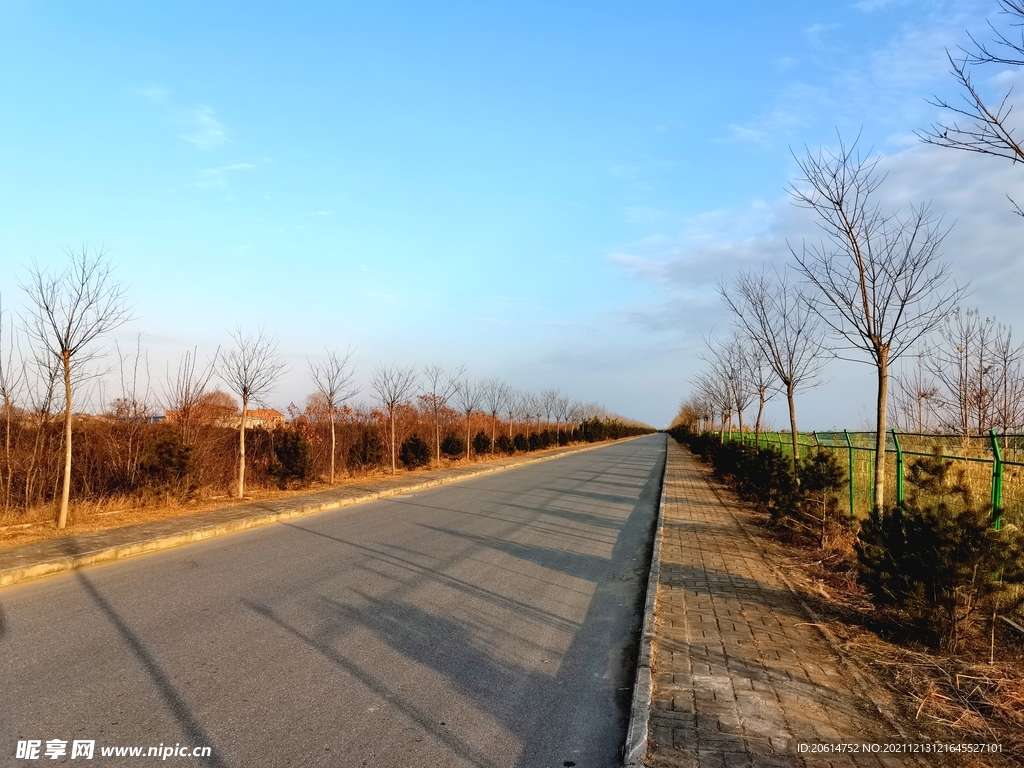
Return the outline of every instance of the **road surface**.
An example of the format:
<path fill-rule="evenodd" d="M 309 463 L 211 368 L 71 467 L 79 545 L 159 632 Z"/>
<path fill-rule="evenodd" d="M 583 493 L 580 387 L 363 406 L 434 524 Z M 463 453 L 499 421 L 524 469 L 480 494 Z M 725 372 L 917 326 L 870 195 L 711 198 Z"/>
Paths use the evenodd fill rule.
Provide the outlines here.
<path fill-rule="evenodd" d="M 538 464 L 0 590 L 0 765 L 353 766 L 611 766 L 620 761 L 649 553 L 665 454 L 665 435 L 655 435 Z M 102 756 L 112 747 L 173 750 L 166 759 Z M 94 742 L 94 760 L 70 759 L 76 741 Z M 30 740 L 39 741 L 39 760 L 18 759 L 17 749 L 31 750 Z M 181 756 L 206 747 L 209 757 Z"/>

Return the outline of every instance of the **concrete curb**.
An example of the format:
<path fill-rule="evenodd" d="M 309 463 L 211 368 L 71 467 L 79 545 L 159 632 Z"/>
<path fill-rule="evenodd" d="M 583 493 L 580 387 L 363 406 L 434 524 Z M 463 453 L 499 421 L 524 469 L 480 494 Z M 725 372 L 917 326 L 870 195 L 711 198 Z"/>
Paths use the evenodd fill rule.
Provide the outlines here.
<path fill-rule="evenodd" d="M 657 526 L 647 587 L 644 615 L 636 675 L 628 728 L 624 751 L 624 768 L 639 768 L 644 765 L 648 750 L 650 710 L 653 688 L 653 678 L 651 669 L 655 619 L 654 615 L 660 578 L 668 452 L 667 435 L 665 458 L 658 512 Z"/>
<path fill-rule="evenodd" d="M 90 552 L 72 553 L 33 564 L 0 571 L 0 588 L 49 575 L 70 571 L 92 565 L 120 560 L 146 553 L 158 551 L 306 516 L 334 510 L 362 503 L 428 489 L 490 474 L 552 460 L 587 451 L 600 449 L 637 439 L 642 435 L 583 447 L 551 455 L 541 456 L 513 463 L 499 463 L 452 477 L 445 477 L 318 504 L 306 505 L 283 511 L 264 513 L 230 521 L 201 526 L 170 535 L 162 535 L 132 543 L 100 548 Z"/>

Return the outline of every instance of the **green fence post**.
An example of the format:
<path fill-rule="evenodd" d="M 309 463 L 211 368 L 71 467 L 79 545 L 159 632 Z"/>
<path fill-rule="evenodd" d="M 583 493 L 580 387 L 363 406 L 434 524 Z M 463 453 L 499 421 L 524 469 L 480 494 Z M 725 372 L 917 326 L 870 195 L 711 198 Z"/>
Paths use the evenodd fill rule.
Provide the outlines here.
<path fill-rule="evenodd" d="M 844 429 L 844 436 L 846 444 L 848 448 L 849 456 L 849 490 L 850 512 L 851 519 L 855 517 L 854 501 L 855 497 L 854 472 L 854 450 L 848 430 Z"/>
<path fill-rule="evenodd" d="M 995 430 L 990 430 L 993 452 L 994 453 L 991 497 L 992 509 L 991 515 L 994 529 L 999 531 L 1001 528 L 1002 488 L 1003 476 L 1003 461 L 997 436 Z"/>
<path fill-rule="evenodd" d="M 891 432 L 894 439 L 896 458 L 896 502 L 897 506 L 902 506 L 904 499 L 904 459 L 896 429 L 892 429 Z"/>

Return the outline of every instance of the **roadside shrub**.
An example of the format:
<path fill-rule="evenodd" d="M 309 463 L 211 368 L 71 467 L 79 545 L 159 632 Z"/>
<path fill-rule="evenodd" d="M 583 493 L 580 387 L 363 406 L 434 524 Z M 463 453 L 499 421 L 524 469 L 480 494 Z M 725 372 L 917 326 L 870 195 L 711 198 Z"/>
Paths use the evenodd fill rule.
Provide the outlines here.
<path fill-rule="evenodd" d="M 428 465 L 431 459 L 431 451 L 430 447 L 422 438 L 417 435 L 412 435 L 401 444 L 400 451 L 400 458 L 401 462 L 406 468 L 411 469 Z"/>
<path fill-rule="evenodd" d="M 505 454 L 513 454 L 516 449 L 512 438 L 505 434 L 501 434 L 495 442 L 496 448 L 501 452 Z"/>
<path fill-rule="evenodd" d="M 831 451 L 818 449 L 799 462 L 797 470 L 798 487 L 800 494 L 799 509 L 805 521 L 804 525 L 813 520 L 813 528 L 804 528 L 809 532 L 814 529 L 820 546 L 824 546 L 829 530 L 834 527 L 845 528 L 850 519 L 839 511 L 838 493 L 845 485 L 847 480 L 845 471 Z"/>
<path fill-rule="evenodd" d="M 557 441 L 559 446 L 567 446 L 570 442 L 571 436 L 568 431 L 561 431 L 557 436 Z"/>
<path fill-rule="evenodd" d="M 521 433 L 517 433 L 513 439 L 513 445 L 515 450 L 521 452 L 527 452 L 531 450 L 529 440 Z"/>
<path fill-rule="evenodd" d="M 140 470 L 147 486 L 160 489 L 167 489 L 184 486 L 191 469 L 192 455 L 190 446 L 186 445 L 179 432 L 165 428 L 161 430 L 147 446 L 140 463 Z"/>
<path fill-rule="evenodd" d="M 491 438 L 481 429 L 474 437 L 472 443 L 473 451 L 478 455 L 482 455 L 489 452 L 491 447 Z"/>
<path fill-rule="evenodd" d="M 295 480 L 304 480 L 310 475 L 313 467 L 310 444 L 304 435 L 297 430 L 285 428 L 277 428 L 271 434 L 273 447 L 274 459 L 269 464 L 267 471 L 268 475 L 276 480 L 281 489 L 287 486 L 289 482 Z"/>
<path fill-rule="evenodd" d="M 384 445 L 374 429 L 361 429 L 349 449 L 348 456 L 349 465 L 364 469 L 383 463 L 386 451 Z"/>
<path fill-rule="evenodd" d="M 542 448 L 542 439 L 540 433 L 535 432 L 531 433 L 528 439 L 528 450 L 533 451 L 538 450 Z"/>
<path fill-rule="evenodd" d="M 450 459 L 457 459 L 465 455 L 466 451 L 466 442 L 456 434 L 450 433 L 443 438 L 440 448 L 442 454 Z"/>
<path fill-rule="evenodd" d="M 903 506 L 873 511 L 863 524 L 856 545 L 859 567 L 859 579 L 878 606 L 897 610 L 929 642 L 957 652 L 980 618 L 992 615 L 998 609 L 1011 612 L 1016 606 L 1006 604 L 1010 586 L 1024 584 L 1024 536 L 1016 526 L 1008 525 L 998 532 L 991 527 L 989 510 L 973 501 L 963 470 L 954 475 L 938 447 L 934 456 L 913 460 L 906 480 L 911 489 Z"/>
<path fill-rule="evenodd" d="M 837 459 L 828 451 L 816 451 L 798 463 L 794 472 L 793 462 L 776 448 L 769 446 L 760 449 L 733 441 L 722 442 L 719 436 L 707 433 L 698 435 L 675 429 L 671 434 L 706 462 L 711 464 L 717 477 L 732 484 L 741 498 L 754 504 L 760 511 L 768 513 L 771 526 L 792 536 L 803 536 L 817 541 L 822 547 L 829 531 L 846 523 L 839 510 L 838 492 L 846 482 L 845 474 Z"/>
<path fill-rule="evenodd" d="M 607 435 L 606 423 L 599 418 L 595 417 L 581 422 L 581 428 L 583 440 L 587 442 L 597 442 L 606 439 Z"/>

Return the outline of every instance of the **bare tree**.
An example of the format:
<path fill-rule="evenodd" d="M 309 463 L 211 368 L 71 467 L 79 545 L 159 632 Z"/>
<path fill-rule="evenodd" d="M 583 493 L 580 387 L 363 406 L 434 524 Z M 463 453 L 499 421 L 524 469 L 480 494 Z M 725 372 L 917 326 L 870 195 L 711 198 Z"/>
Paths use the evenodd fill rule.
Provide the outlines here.
<path fill-rule="evenodd" d="M 196 441 L 202 408 L 203 396 L 207 394 L 209 383 L 215 372 L 216 363 L 219 358 L 219 347 L 215 352 L 211 360 L 203 367 L 198 366 L 198 351 L 194 347 L 192 351 L 186 351 L 179 359 L 177 367 L 173 374 L 168 364 L 164 383 L 162 387 L 162 396 L 167 420 L 176 425 L 186 445 L 193 446 Z"/>
<path fill-rule="evenodd" d="M 977 309 L 963 309 L 958 307 L 948 314 L 939 328 L 939 341 L 931 351 L 928 367 L 939 385 L 943 427 L 966 438 L 972 435 L 981 436 L 997 426 L 1006 431 L 1017 419 L 1013 417 L 1020 407 L 1019 363 L 1022 353 L 1021 347 L 1012 343 L 1012 330 L 989 317 L 982 317 Z"/>
<path fill-rule="evenodd" d="M 722 371 L 712 366 L 712 369 L 697 376 L 693 382 L 700 399 L 704 400 L 708 406 L 711 419 L 718 419 L 718 428 L 720 441 L 724 441 L 725 435 L 726 422 L 731 419 L 733 403 L 728 381 L 722 377 Z"/>
<path fill-rule="evenodd" d="M 484 389 L 480 384 L 473 382 L 467 378 L 463 378 L 459 382 L 454 395 L 455 402 L 465 418 L 466 430 L 466 459 L 469 460 L 470 456 L 471 428 L 471 415 L 479 410 L 484 398 Z"/>
<path fill-rule="evenodd" d="M 561 444 L 559 426 L 561 422 L 565 422 L 568 428 L 568 421 L 570 417 L 572 409 L 572 402 L 570 398 L 566 396 L 559 396 L 555 402 L 556 409 L 555 413 L 556 419 L 556 444 Z"/>
<path fill-rule="evenodd" d="M 426 384 L 424 393 L 421 397 L 431 414 L 434 429 L 435 445 L 435 456 L 437 463 L 441 462 L 441 442 L 440 429 L 441 415 L 448 406 L 448 402 L 456 392 L 459 382 L 465 374 L 465 366 L 449 368 L 438 364 L 424 366 L 423 373 Z"/>
<path fill-rule="evenodd" d="M 242 407 L 239 423 L 239 458 L 237 498 L 244 499 L 246 462 L 245 439 L 250 401 L 262 405 L 267 397 L 274 390 L 278 382 L 287 369 L 285 362 L 280 353 L 277 341 L 260 326 L 254 334 L 245 334 L 239 325 L 231 335 L 233 346 L 218 360 L 217 373 L 232 392 L 240 398 Z"/>
<path fill-rule="evenodd" d="M 545 416 L 545 428 L 549 430 L 552 415 L 556 412 L 559 393 L 557 389 L 549 389 L 543 391 L 540 395 L 540 412 Z"/>
<path fill-rule="evenodd" d="M 18 347 L 14 333 L 9 333 L 10 338 L 5 340 L 4 327 L 4 312 L 0 301 L 0 400 L 2 400 L 4 423 L 5 471 L 3 481 L 3 510 L 8 511 L 11 507 L 13 490 L 12 437 L 16 415 L 16 403 L 24 384 L 24 372 L 19 359 L 14 355 Z"/>
<path fill-rule="evenodd" d="M 336 350 L 326 350 L 326 358 L 321 361 L 307 359 L 310 375 L 319 394 L 323 397 L 330 424 L 330 440 L 329 484 L 333 485 L 335 480 L 336 444 L 336 436 L 335 419 L 338 408 L 357 394 L 358 390 L 353 383 L 354 367 L 351 363 L 352 350 L 348 349 L 343 355 Z"/>
<path fill-rule="evenodd" d="M 719 341 L 712 338 L 705 339 L 706 351 L 701 357 L 711 366 L 710 376 L 724 387 L 724 393 L 728 402 L 729 424 L 729 435 L 731 439 L 732 427 L 731 414 L 736 412 L 741 440 L 744 428 L 743 413 L 757 395 L 747 379 L 746 351 L 741 337 L 734 336 L 725 341 Z"/>
<path fill-rule="evenodd" d="M 1024 360 L 1024 344 L 1015 344 L 1012 339 L 1012 328 L 1006 327 L 1005 332 L 1000 335 L 995 346 L 993 358 L 999 370 L 999 395 L 997 401 L 997 422 L 1003 434 L 1019 429 L 1024 421 L 1024 372 L 1021 365 Z"/>
<path fill-rule="evenodd" d="M 752 270 L 741 271 L 730 286 L 720 282 L 718 286 L 719 292 L 744 333 L 759 353 L 759 357 L 773 372 L 786 395 L 789 416 L 794 463 L 799 450 L 795 402 L 795 393 L 816 386 L 825 361 L 823 351 L 824 327 L 802 293 L 789 282 L 785 275 L 763 269 L 759 273 Z M 759 380 L 759 398 L 758 433 L 766 392 L 763 370 L 756 373 Z M 757 367 L 761 363 L 756 360 L 752 362 Z"/>
<path fill-rule="evenodd" d="M 507 391 L 504 407 L 504 412 L 508 419 L 509 427 L 508 436 L 510 440 L 513 438 L 513 422 L 518 413 L 519 415 L 521 394 L 510 387 Z"/>
<path fill-rule="evenodd" d="M 496 377 L 484 381 L 483 386 L 483 400 L 492 421 L 491 442 L 491 455 L 495 452 L 496 427 L 499 414 L 505 406 L 506 402 L 509 398 L 510 389 L 506 384 Z"/>
<path fill-rule="evenodd" d="M 538 411 L 537 398 L 534 394 L 527 392 L 520 392 L 517 403 L 518 414 L 526 427 L 526 432 L 525 436 L 528 441 L 530 434 L 530 428 L 532 424 L 532 420 Z"/>
<path fill-rule="evenodd" d="M 762 432 L 764 408 L 766 404 L 778 391 L 778 384 L 777 377 L 772 370 L 761 348 L 748 338 L 747 345 L 743 358 L 746 379 L 756 395 L 758 402 L 758 409 L 754 427 L 755 437 L 755 447 L 760 447 L 760 436 Z"/>
<path fill-rule="evenodd" d="M 929 353 L 925 350 L 920 350 L 913 355 L 914 361 L 912 366 L 905 365 L 903 372 L 893 376 L 893 396 L 891 401 L 890 414 L 895 428 L 922 433 L 934 426 L 934 417 L 940 404 L 939 389 L 929 373 L 924 361 Z"/>
<path fill-rule="evenodd" d="M 60 407 L 59 396 L 62 362 L 45 349 L 30 347 L 30 357 L 24 365 L 26 402 L 28 406 L 34 434 L 32 449 L 25 470 L 24 505 L 28 507 L 43 500 L 42 484 L 41 479 L 46 450 L 51 436 L 51 425 L 54 409 Z"/>
<path fill-rule="evenodd" d="M 841 346 L 837 358 L 844 349 L 857 353 L 852 359 L 874 365 L 877 375 L 874 505 L 880 509 L 884 505 L 886 417 L 890 365 L 938 325 L 963 294 L 962 288 L 946 289 L 950 266 L 942 260 L 941 247 L 946 231 L 927 205 L 912 208 L 907 216 L 883 211 L 874 196 L 883 180 L 876 172 L 877 159 L 863 159 L 856 149 L 856 142 L 846 147 L 840 139 L 838 152 L 823 149 L 797 160 L 804 177 L 790 189 L 796 203 L 814 212 L 825 237 L 818 243 L 804 243 L 800 250 L 790 247 L 799 269 L 814 290 L 808 304 L 836 335 Z"/>
<path fill-rule="evenodd" d="M 115 351 L 118 361 L 120 393 L 110 405 L 110 415 L 120 426 L 108 434 L 111 459 L 109 463 L 111 472 L 120 479 L 123 486 L 130 488 L 135 487 L 139 480 L 139 472 L 145 443 L 146 425 L 151 415 L 151 382 L 148 353 L 141 347 L 141 335 L 138 335 L 133 353 L 124 351 L 119 343 L 115 342 Z"/>
<path fill-rule="evenodd" d="M 417 388 L 417 374 L 414 366 L 402 367 L 395 364 L 388 365 L 382 364 L 375 368 L 371 378 L 371 387 L 375 398 L 387 415 L 389 427 L 389 443 L 392 474 L 397 472 L 396 412 L 413 398 Z"/>
<path fill-rule="evenodd" d="M 30 269 L 28 282 L 21 285 L 31 300 L 26 324 L 31 338 L 45 354 L 60 362 L 64 386 L 64 467 L 57 527 L 62 530 L 67 525 L 72 463 L 72 435 L 73 385 L 79 380 L 83 365 L 98 354 L 91 347 L 98 338 L 125 323 L 131 316 L 122 285 L 113 279 L 112 268 L 102 248 L 91 252 L 86 244 L 79 251 L 69 249 L 65 252 L 71 264 L 60 273 L 52 273 L 35 265 Z"/>
<path fill-rule="evenodd" d="M 998 29 L 989 21 L 993 39 L 990 43 L 980 42 L 971 35 L 971 47 L 961 49 L 957 54 L 946 51 L 953 76 L 959 88 L 962 101 L 955 104 L 936 96 L 930 103 L 952 114 L 954 120 L 949 123 L 934 123 L 929 129 L 917 132 L 919 139 L 929 144 L 1002 158 L 1015 163 L 1024 162 L 1024 148 L 1015 135 L 1015 128 L 1011 125 L 1012 107 L 1010 100 L 1012 89 L 1006 92 L 998 102 L 987 102 L 979 92 L 972 78 L 973 69 L 980 66 L 1017 67 L 1024 66 L 1024 35 L 1011 35 Z M 1011 27 L 1021 27 L 1024 23 L 1024 3 L 1019 0 L 998 0 L 1002 15 L 1009 17 Z M 1024 211 L 1010 198 L 1018 214 L 1024 215 Z"/>

